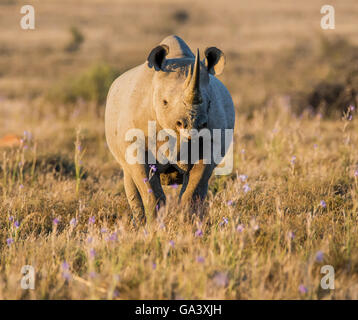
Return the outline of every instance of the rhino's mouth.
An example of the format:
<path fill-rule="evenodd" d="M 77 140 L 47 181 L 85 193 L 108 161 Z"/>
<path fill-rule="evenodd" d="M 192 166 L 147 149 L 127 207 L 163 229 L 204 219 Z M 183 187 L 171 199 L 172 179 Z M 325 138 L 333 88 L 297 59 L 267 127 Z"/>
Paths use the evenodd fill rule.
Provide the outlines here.
<path fill-rule="evenodd" d="M 200 131 L 202 130 L 190 129 L 181 129 L 176 131 L 179 136 L 180 140 L 187 142 L 189 141 L 198 139 L 200 135 Z M 172 136 L 172 130 L 171 132 L 164 129 L 168 134 Z"/>
<path fill-rule="evenodd" d="M 203 129 L 197 130 L 196 129 L 190 130 L 184 129 L 186 130 L 180 130 L 180 135 L 181 139 L 192 140 L 197 140 L 201 135 Z"/>
<path fill-rule="evenodd" d="M 186 130 L 180 130 L 180 135 L 182 139 L 183 137 L 184 141 L 187 140 L 191 140 L 196 138 L 194 137 L 198 135 L 196 134 L 193 135 L 192 132 L 191 134 L 189 130 L 185 129 Z"/>

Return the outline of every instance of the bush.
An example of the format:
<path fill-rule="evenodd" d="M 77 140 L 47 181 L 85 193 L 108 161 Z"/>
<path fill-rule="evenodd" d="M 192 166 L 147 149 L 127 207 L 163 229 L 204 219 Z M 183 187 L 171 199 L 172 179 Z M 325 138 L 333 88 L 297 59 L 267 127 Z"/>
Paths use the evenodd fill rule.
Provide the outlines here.
<path fill-rule="evenodd" d="M 50 91 L 48 96 L 50 101 L 58 103 L 59 101 L 63 103 L 75 103 L 81 99 L 88 102 L 92 102 L 98 105 L 101 105 L 105 103 L 108 91 L 112 83 L 119 75 L 119 71 L 104 63 L 99 63 L 90 67 L 77 77 L 64 81 L 51 90 Z"/>
<path fill-rule="evenodd" d="M 67 46 L 65 47 L 65 51 L 70 52 L 74 52 L 80 49 L 80 47 L 84 40 L 84 36 L 83 35 L 79 29 L 75 27 L 71 27 L 70 31 L 71 35 L 71 39 Z"/>
<path fill-rule="evenodd" d="M 348 106 L 351 105 L 356 106 L 355 96 L 354 89 L 350 88 L 348 83 L 343 83 L 335 82 L 331 83 L 323 81 L 317 85 L 311 93 L 307 97 L 309 105 L 312 107 L 314 112 L 320 112 L 328 117 L 333 116 L 338 116 L 342 115 L 344 111 L 346 111 Z"/>
<path fill-rule="evenodd" d="M 322 36 L 318 50 L 305 57 L 304 62 L 293 52 L 292 65 L 293 74 L 297 79 L 301 79 L 303 86 L 299 88 L 292 86 L 292 89 L 287 90 L 287 94 L 292 97 L 292 106 L 293 110 L 296 114 L 300 114 L 307 109 L 315 113 L 321 113 L 322 116 L 331 117 L 340 117 L 347 109 L 351 105 L 357 107 L 358 81 L 358 48 L 347 40 L 340 37 L 326 38 Z M 286 78 L 283 77 L 285 81 L 289 83 Z"/>
<path fill-rule="evenodd" d="M 186 23 L 189 19 L 189 15 L 188 11 L 187 11 L 183 9 L 179 9 L 181 10 L 176 10 L 173 15 L 174 20 L 178 23 L 182 24 Z"/>

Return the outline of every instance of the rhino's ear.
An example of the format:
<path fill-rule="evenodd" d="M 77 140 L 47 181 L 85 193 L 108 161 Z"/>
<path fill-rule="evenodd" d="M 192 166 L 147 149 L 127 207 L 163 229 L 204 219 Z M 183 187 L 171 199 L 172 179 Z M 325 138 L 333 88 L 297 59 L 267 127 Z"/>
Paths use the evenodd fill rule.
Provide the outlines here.
<path fill-rule="evenodd" d="M 205 64 L 208 71 L 208 72 L 214 75 L 218 75 L 221 74 L 224 68 L 225 64 L 225 57 L 222 51 L 219 49 L 215 47 L 210 47 L 205 50 L 205 53 L 206 59 Z"/>
<path fill-rule="evenodd" d="M 165 61 L 165 58 L 169 52 L 169 48 L 168 46 L 163 44 L 156 47 L 151 51 L 147 59 L 148 63 L 148 64 L 150 68 L 154 66 L 154 67 L 156 71 L 161 70 L 163 66 L 163 62 Z"/>

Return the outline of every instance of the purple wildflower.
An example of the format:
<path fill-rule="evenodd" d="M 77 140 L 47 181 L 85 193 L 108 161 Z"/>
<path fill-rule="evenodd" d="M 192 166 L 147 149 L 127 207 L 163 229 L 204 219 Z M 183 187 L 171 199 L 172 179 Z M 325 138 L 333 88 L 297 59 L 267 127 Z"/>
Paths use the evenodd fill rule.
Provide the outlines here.
<path fill-rule="evenodd" d="M 327 204 L 326 203 L 323 199 L 322 201 L 321 199 L 320 204 L 323 208 L 326 208 Z"/>
<path fill-rule="evenodd" d="M 178 188 L 178 184 L 174 183 L 176 184 L 174 184 L 170 186 L 174 189 L 177 189 Z"/>
<path fill-rule="evenodd" d="M 154 164 L 149 166 L 151 170 L 151 171 L 156 172 L 157 170 L 157 168 Z"/>
<path fill-rule="evenodd" d="M 154 271 L 157 267 L 156 263 L 152 263 L 152 268 Z"/>
<path fill-rule="evenodd" d="M 69 265 L 65 260 L 62 264 L 62 269 L 65 270 L 69 270 Z"/>
<path fill-rule="evenodd" d="M 89 254 L 90 254 L 90 258 L 93 258 L 91 259 L 95 258 L 96 254 L 96 253 L 95 249 L 91 248 Z"/>
<path fill-rule="evenodd" d="M 318 251 L 316 254 L 315 259 L 317 262 L 322 262 L 324 257 L 324 253 L 322 251 Z"/>
<path fill-rule="evenodd" d="M 356 177 L 358 177 L 358 170 L 355 170 L 354 175 Z"/>
<path fill-rule="evenodd" d="M 117 241 L 118 237 L 116 232 L 112 233 L 109 237 L 108 240 L 113 241 Z"/>
<path fill-rule="evenodd" d="M 228 206 L 232 206 L 233 205 L 233 201 L 232 200 L 228 200 L 227 203 Z"/>
<path fill-rule="evenodd" d="M 205 262 L 205 258 L 201 256 L 198 256 L 196 259 L 197 262 L 200 263 L 204 263 Z"/>
<path fill-rule="evenodd" d="M 292 156 L 291 160 L 290 161 L 292 165 L 294 165 L 296 161 L 297 157 L 296 159 L 296 156 Z"/>
<path fill-rule="evenodd" d="M 355 110 L 355 106 L 351 105 L 350 104 L 349 109 L 350 111 L 354 111 Z"/>
<path fill-rule="evenodd" d="M 68 281 L 71 279 L 71 274 L 68 272 L 63 272 L 62 275 L 65 280 Z"/>
<path fill-rule="evenodd" d="M 301 294 L 305 294 L 309 291 L 308 290 L 303 284 L 300 284 L 299 287 L 299 291 Z"/>
<path fill-rule="evenodd" d="M 10 246 L 13 242 L 14 244 L 14 240 L 12 238 L 8 238 L 6 241 L 8 246 Z"/>
<path fill-rule="evenodd" d="M 243 187 L 243 191 L 246 193 L 250 191 L 251 189 L 248 184 L 245 184 Z"/>
<path fill-rule="evenodd" d="M 62 271 L 63 269 L 62 276 L 63 278 L 68 281 L 71 279 L 71 275 L 69 271 L 69 265 L 65 260 L 62 264 Z"/>
<path fill-rule="evenodd" d="M 9 219 L 10 222 L 14 221 L 14 217 L 12 216 L 10 216 Z"/>
<path fill-rule="evenodd" d="M 224 287 L 228 286 L 229 282 L 229 279 L 227 273 L 221 272 L 217 272 L 219 273 L 216 273 L 213 279 L 214 283 L 218 286 L 220 287 Z"/>
<path fill-rule="evenodd" d="M 144 178 L 143 181 L 144 183 L 148 182 L 148 178 Z"/>
<path fill-rule="evenodd" d="M 58 218 L 54 218 L 53 220 L 53 224 L 56 225 L 58 225 L 59 221 L 59 219 Z"/>
<path fill-rule="evenodd" d="M 240 176 L 239 174 L 239 179 L 243 182 L 245 182 L 247 180 L 248 176 L 247 175 L 241 174 Z"/>
<path fill-rule="evenodd" d="M 15 221 L 14 224 L 15 227 L 18 228 L 19 228 L 20 224 L 19 221 Z"/>
<path fill-rule="evenodd" d="M 220 222 L 219 226 L 221 227 L 228 224 L 229 223 L 227 218 L 225 217 L 223 217 L 223 221 Z"/>
<path fill-rule="evenodd" d="M 236 231 L 240 233 L 242 233 L 244 230 L 244 226 L 241 224 L 240 224 L 236 227 Z"/>
<path fill-rule="evenodd" d="M 203 233 L 201 229 L 197 229 L 199 230 L 196 230 L 195 235 L 197 237 L 202 237 L 203 235 Z"/>
<path fill-rule="evenodd" d="M 73 217 L 70 221 L 70 225 L 72 226 L 76 226 L 77 222 L 78 221 L 74 218 Z"/>
<path fill-rule="evenodd" d="M 292 240 L 296 237 L 295 236 L 294 232 L 290 231 L 288 233 L 288 238 Z"/>
<path fill-rule="evenodd" d="M 175 244 L 173 240 L 170 240 L 169 243 L 170 246 L 173 247 L 174 247 L 174 243 Z"/>
<path fill-rule="evenodd" d="M 148 193 L 152 193 L 154 191 L 152 189 L 148 189 Z"/>
<path fill-rule="evenodd" d="M 89 222 L 90 224 L 94 224 L 95 222 L 95 217 L 93 216 L 89 218 Z"/>

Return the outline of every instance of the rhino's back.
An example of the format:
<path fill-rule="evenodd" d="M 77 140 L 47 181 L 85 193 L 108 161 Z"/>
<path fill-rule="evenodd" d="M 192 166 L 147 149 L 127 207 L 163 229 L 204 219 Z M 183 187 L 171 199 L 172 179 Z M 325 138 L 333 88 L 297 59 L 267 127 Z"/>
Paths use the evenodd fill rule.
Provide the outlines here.
<path fill-rule="evenodd" d="M 117 159 L 122 154 L 120 141 L 123 141 L 125 133 L 132 128 L 142 128 L 147 122 L 147 115 L 150 108 L 149 102 L 150 100 L 151 75 L 146 69 L 144 63 L 127 71 L 117 78 L 112 84 L 107 97 L 105 116 L 105 131 L 108 146 Z"/>
<path fill-rule="evenodd" d="M 109 90 L 107 100 L 107 107 L 110 107 L 113 99 L 119 99 L 117 98 L 123 99 L 130 96 L 129 93 L 135 90 L 144 74 L 144 70 L 143 65 L 139 65 L 125 72 L 118 77 L 112 84 Z"/>

